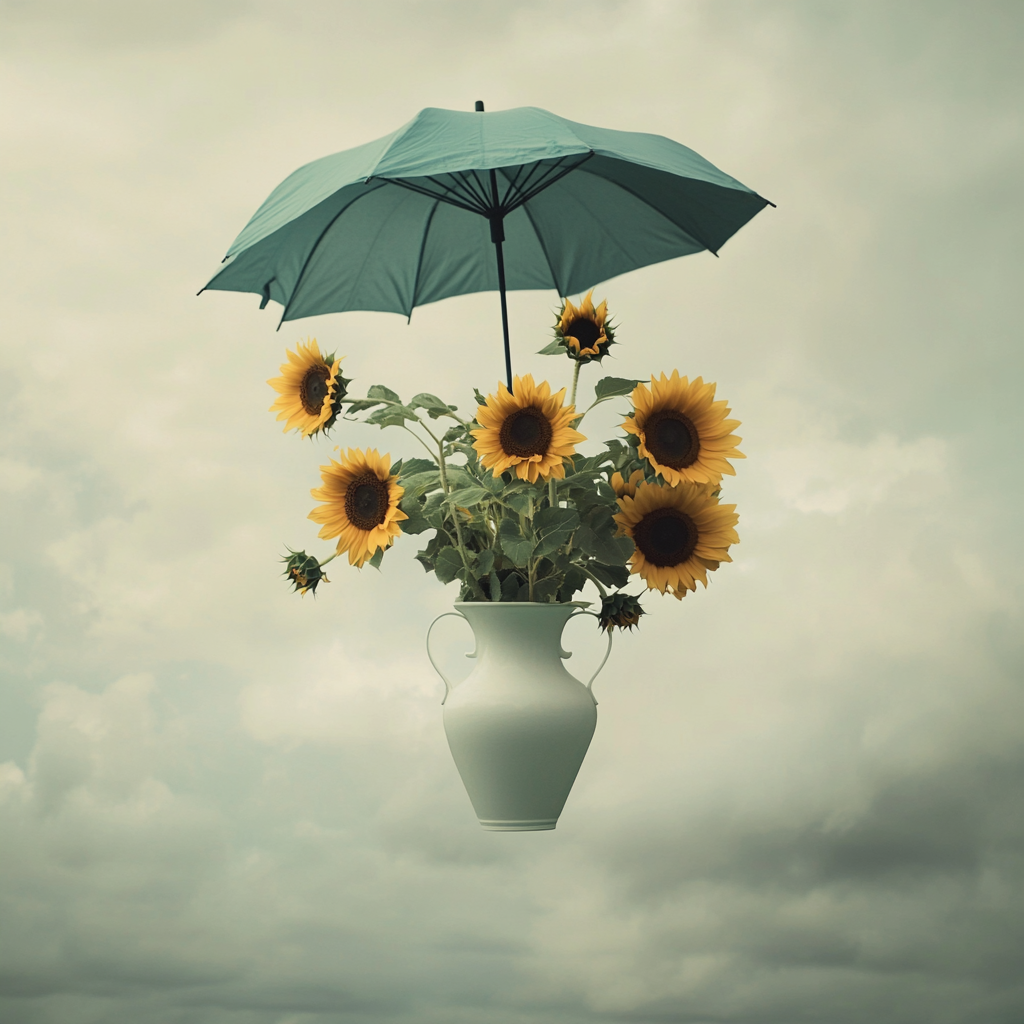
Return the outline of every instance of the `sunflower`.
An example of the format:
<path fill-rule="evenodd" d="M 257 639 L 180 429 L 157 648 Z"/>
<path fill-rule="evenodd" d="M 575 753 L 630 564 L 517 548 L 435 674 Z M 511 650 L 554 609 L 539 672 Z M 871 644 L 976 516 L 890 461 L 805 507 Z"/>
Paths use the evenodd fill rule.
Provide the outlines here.
<path fill-rule="evenodd" d="M 639 484 L 644 483 L 645 475 L 643 469 L 638 469 L 633 472 L 628 481 L 625 482 L 620 472 L 614 472 L 610 480 L 610 485 L 613 489 L 618 499 L 626 495 L 634 497 Z"/>
<path fill-rule="evenodd" d="M 399 477 L 389 475 L 390 455 L 380 456 L 376 449 L 362 450 L 349 448 L 339 462 L 332 458 L 329 465 L 320 467 L 323 486 L 310 491 L 314 498 L 325 503 L 312 511 L 307 518 L 323 525 L 318 535 L 322 539 L 338 538 L 337 553 L 348 551 L 349 563 L 359 567 L 379 549 L 386 549 L 402 531 L 398 524 L 409 517 L 397 507 L 405 491 L 396 482 Z"/>
<path fill-rule="evenodd" d="M 707 572 L 716 570 L 722 562 L 731 561 L 728 551 L 730 545 L 740 541 L 734 528 L 738 520 L 734 505 L 721 505 L 713 492 L 714 485 L 683 482 L 672 486 L 660 484 L 640 484 L 634 497 L 625 496 L 618 499 L 621 512 L 614 517 L 622 532 L 633 540 L 636 549 L 630 559 L 631 572 L 641 577 L 649 587 L 682 599 L 688 590 L 695 590 L 698 579 L 707 587 Z"/>
<path fill-rule="evenodd" d="M 520 479 L 535 483 L 540 478 L 546 480 L 550 477 L 564 478 L 563 459 L 574 454 L 574 445 L 587 439 L 570 426 L 576 415 L 574 405 L 563 406 L 565 388 L 552 396 L 547 381 L 535 386 L 532 375 L 513 378 L 513 394 L 501 382 L 497 396 L 489 395 L 485 404 L 478 406 L 476 417 L 481 429 L 470 431 L 475 439 L 473 446 L 481 457 L 484 468 L 492 469 L 494 478 L 513 468 Z"/>
<path fill-rule="evenodd" d="M 607 353 L 609 348 L 614 342 L 614 330 L 607 318 L 607 304 L 605 300 L 595 309 L 592 302 L 593 288 L 577 308 L 566 298 L 560 311 L 556 314 L 555 333 L 556 341 L 564 346 L 569 357 L 582 362 L 594 360 L 599 362 Z"/>
<path fill-rule="evenodd" d="M 298 343 L 296 353 L 286 350 L 288 362 L 280 366 L 282 376 L 267 381 L 280 394 L 269 410 L 278 412 L 277 419 L 286 421 L 285 432 L 293 428 L 299 430 L 303 436 L 310 436 L 333 425 L 340 408 L 340 399 L 345 396 L 347 381 L 338 374 L 341 359 L 321 355 L 316 339 L 311 339 L 306 343 Z"/>
<path fill-rule="evenodd" d="M 714 401 L 716 384 L 705 384 L 700 376 L 690 382 L 674 369 L 669 379 L 662 373 L 659 380 L 652 375 L 650 388 L 641 382 L 631 394 L 635 414 L 621 424 L 627 432 L 638 436 L 640 453 L 670 485 L 686 481 L 698 483 L 719 483 L 723 474 L 736 475 L 727 458 L 746 458 L 736 447 L 742 439 L 730 433 L 741 421 L 726 419 L 730 411 L 725 401 Z"/>

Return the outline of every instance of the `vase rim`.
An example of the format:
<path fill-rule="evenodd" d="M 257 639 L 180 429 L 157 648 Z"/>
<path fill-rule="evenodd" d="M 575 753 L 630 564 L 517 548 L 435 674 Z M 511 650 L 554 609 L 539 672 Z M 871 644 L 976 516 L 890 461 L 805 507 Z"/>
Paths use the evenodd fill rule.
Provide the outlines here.
<path fill-rule="evenodd" d="M 587 601 L 555 602 L 504 602 L 482 601 L 455 601 L 452 606 L 457 608 L 470 607 L 477 608 L 481 607 L 532 608 L 546 608 L 550 607 L 561 608 L 572 607 L 587 608 L 594 603 Z"/>

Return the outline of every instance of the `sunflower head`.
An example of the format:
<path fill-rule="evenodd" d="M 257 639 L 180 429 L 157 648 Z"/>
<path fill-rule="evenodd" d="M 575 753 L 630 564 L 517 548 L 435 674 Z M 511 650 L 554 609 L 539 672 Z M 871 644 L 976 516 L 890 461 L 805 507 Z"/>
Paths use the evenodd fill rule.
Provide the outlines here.
<path fill-rule="evenodd" d="M 564 478 L 563 460 L 575 454 L 575 445 L 586 438 L 570 426 L 576 414 L 574 406 L 563 406 L 565 388 L 552 396 L 547 381 L 536 386 L 531 375 L 513 378 L 513 392 L 500 383 L 497 395 L 489 395 L 484 404 L 478 406 L 476 418 L 481 427 L 471 431 L 474 441 L 473 446 L 482 460 L 483 468 L 491 469 L 495 478 L 506 471 L 514 471 L 519 478 L 533 483 L 553 477 Z"/>
<path fill-rule="evenodd" d="M 644 580 L 648 588 L 670 593 L 680 600 L 690 590 L 695 590 L 697 580 L 707 586 L 707 572 L 717 570 L 721 562 L 731 561 L 728 551 L 730 545 L 740 542 L 734 527 L 739 520 L 734 505 L 721 505 L 712 485 L 684 482 L 674 485 L 641 483 L 634 497 L 624 496 L 618 499 L 620 511 L 614 518 L 622 532 L 633 540 L 636 549 L 630 559 L 631 572 Z"/>
<path fill-rule="evenodd" d="M 381 456 L 375 449 L 348 449 L 339 460 L 331 459 L 329 466 L 321 466 L 322 487 L 311 489 L 311 495 L 323 503 L 312 511 L 307 517 L 322 526 L 318 536 L 322 539 L 338 538 L 336 552 L 347 552 L 350 564 L 360 567 L 379 550 L 388 548 L 402 531 L 398 524 L 409 517 L 397 507 L 405 491 L 397 484 L 398 476 L 389 474 L 390 455 Z"/>
<path fill-rule="evenodd" d="M 616 471 L 612 475 L 609 482 L 615 493 L 618 499 L 626 495 L 631 497 L 635 496 L 637 487 L 645 481 L 645 475 L 643 469 L 637 469 L 630 476 L 629 480 L 625 481 L 620 472 Z"/>
<path fill-rule="evenodd" d="M 319 562 L 315 556 L 308 555 L 303 551 L 294 551 L 289 548 L 289 554 L 282 559 L 286 565 L 284 575 L 293 586 L 294 591 L 304 595 L 308 590 L 315 595 L 316 589 L 321 582 L 326 583 L 330 582 L 324 574 Z"/>
<path fill-rule="evenodd" d="M 639 620 L 644 612 L 637 597 L 624 593 L 618 592 L 603 598 L 601 611 L 599 615 L 599 625 L 601 629 L 610 633 L 615 626 L 622 630 L 626 628 L 632 629 L 639 624 Z"/>
<path fill-rule="evenodd" d="M 622 425 L 627 432 L 637 437 L 639 452 L 669 485 L 682 482 L 719 483 L 724 473 L 734 475 L 735 471 L 727 460 L 746 457 L 736 447 L 742 439 L 731 432 L 740 422 L 726 418 L 730 412 L 726 402 L 714 400 L 716 386 L 697 377 L 691 382 L 674 370 L 668 379 L 663 372 L 659 378 L 651 377 L 651 385 L 639 384 L 632 393 L 634 412 Z"/>
<path fill-rule="evenodd" d="M 595 309 L 592 302 L 593 288 L 577 307 L 566 297 L 557 315 L 554 328 L 555 342 L 562 345 L 570 358 L 581 362 L 594 361 L 600 362 L 614 343 L 614 328 L 608 319 L 606 300 Z"/>
<path fill-rule="evenodd" d="M 288 362 L 280 366 L 281 376 L 267 381 L 279 395 L 269 410 L 277 413 L 277 419 L 285 421 L 285 432 L 295 428 L 304 436 L 310 436 L 333 426 L 339 412 L 341 399 L 346 395 L 348 381 L 339 375 L 340 357 L 321 355 L 316 339 L 311 339 L 305 343 L 298 343 L 296 352 L 286 351 Z"/>

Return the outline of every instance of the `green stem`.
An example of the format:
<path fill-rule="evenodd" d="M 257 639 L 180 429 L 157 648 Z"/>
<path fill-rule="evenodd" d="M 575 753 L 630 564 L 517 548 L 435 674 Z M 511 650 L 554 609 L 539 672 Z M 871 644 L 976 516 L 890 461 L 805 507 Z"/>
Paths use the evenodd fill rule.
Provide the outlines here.
<path fill-rule="evenodd" d="M 449 505 L 456 533 L 457 545 L 472 590 L 482 600 L 488 600 L 471 569 L 458 516 L 458 508 Z M 447 476 L 443 442 L 438 440 L 438 451 L 440 476 L 443 491 L 446 496 L 451 492 Z M 427 432 L 434 436 L 427 427 Z"/>
<path fill-rule="evenodd" d="M 577 387 L 581 364 L 580 360 L 575 360 L 575 361 L 569 405 L 575 406 Z"/>
<path fill-rule="evenodd" d="M 556 481 L 554 475 L 549 477 L 548 486 L 548 498 L 550 507 L 554 508 L 558 506 Z"/>
<path fill-rule="evenodd" d="M 584 566 L 578 565 L 581 570 L 597 587 L 603 599 L 607 598 L 608 594 L 605 588 L 599 580 Z"/>

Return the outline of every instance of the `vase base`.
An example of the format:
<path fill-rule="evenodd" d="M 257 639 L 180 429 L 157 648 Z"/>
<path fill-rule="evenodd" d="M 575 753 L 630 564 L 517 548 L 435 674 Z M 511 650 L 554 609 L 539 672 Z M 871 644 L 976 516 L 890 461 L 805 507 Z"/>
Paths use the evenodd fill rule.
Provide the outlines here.
<path fill-rule="evenodd" d="M 552 830 L 556 827 L 557 817 L 548 819 L 506 820 L 489 820 L 479 819 L 481 825 L 485 830 L 498 831 L 527 831 Z"/>

